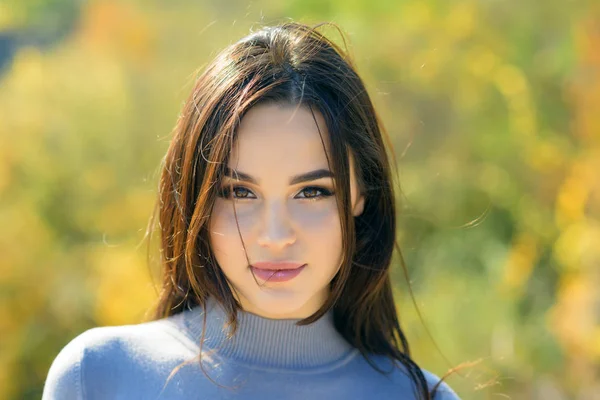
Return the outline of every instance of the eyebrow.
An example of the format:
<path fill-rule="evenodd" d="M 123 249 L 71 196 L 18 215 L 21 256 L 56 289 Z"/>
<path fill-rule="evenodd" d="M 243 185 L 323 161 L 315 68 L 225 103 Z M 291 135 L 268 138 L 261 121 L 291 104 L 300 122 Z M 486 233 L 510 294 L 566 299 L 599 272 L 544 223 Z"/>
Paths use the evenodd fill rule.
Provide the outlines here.
<path fill-rule="evenodd" d="M 289 180 L 289 185 L 293 185 L 298 184 L 304 182 L 316 180 L 323 178 L 334 178 L 333 174 L 330 170 L 324 169 L 319 169 L 312 171 L 294 176 Z M 244 181 L 258 185 L 258 180 L 250 175 L 240 171 L 233 170 L 228 167 L 225 170 L 225 176 L 232 178 L 237 180 Z"/>

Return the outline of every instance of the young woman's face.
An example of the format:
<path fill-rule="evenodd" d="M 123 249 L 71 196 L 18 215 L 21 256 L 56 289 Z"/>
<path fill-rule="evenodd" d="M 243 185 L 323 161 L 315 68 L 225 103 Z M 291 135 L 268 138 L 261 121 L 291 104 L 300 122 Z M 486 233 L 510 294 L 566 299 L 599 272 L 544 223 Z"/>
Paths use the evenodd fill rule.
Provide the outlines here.
<path fill-rule="evenodd" d="M 339 270 L 342 254 L 340 218 L 334 193 L 333 178 L 328 176 L 329 166 L 317 126 L 308 108 L 273 104 L 262 104 L 254 107 L 246 113 L 241 122 L 228 165 L 231 177 L 224 178 L 211 216 L 210 241 L 218 263 L 230 282 L 244 310 L 269 318 L 304 318 L 315 312 L 325 301 L 329 292 L 329 283 Z M 362 212 L 364 199 L 358 192 L 352 157 L 350 159 L 352 213 L 356 216 Z M 291 262 L 301 267 L 295 271 L 255 269 L 248 265 L 246 253 L 252 266 L 266 262 Z M 328 132 L 322 115 L 314 110 L 328 154 Z M 229 183 L 233 183 L 233 190 L 229 190 Z"/>

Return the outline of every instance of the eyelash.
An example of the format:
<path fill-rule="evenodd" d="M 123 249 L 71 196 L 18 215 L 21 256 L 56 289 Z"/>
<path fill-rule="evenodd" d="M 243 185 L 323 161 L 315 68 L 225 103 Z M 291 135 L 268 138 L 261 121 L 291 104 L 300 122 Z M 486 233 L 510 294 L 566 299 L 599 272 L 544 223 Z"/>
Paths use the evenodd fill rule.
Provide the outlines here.
<path fill-rule="evenodd" d="M 308 190 L 315 190 L 321 192 L 321 194 L 315 196 L 309 197 L 301 197 L 299 198 L 314 201 L 324 198 L 332 196 L 333 192 L 323 187 L 315 186 L 309 186 L 304 188 L 299 192 L 301 193 Z M 218 196 L 223 198 L 230 199 L 230 191 L 228 186 L 219 189 Z M 251 193 L 250 190 L 242 186 L 233 186 L 232 191 L 234 192 L 238 189 L 243 189 Z M 255 198 L 249 197 L 236 197 L 237 200 L 249 200 Z"/>

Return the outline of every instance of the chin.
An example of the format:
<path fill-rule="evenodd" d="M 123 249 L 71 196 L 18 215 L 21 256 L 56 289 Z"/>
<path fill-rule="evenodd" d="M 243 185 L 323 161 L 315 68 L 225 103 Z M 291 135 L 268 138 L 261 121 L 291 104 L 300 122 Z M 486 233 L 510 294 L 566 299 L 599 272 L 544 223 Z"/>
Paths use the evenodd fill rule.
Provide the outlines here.
<path fill-rule="evenodd" d="M 249 307 L 249 311 L 264 317 L 278 319 L 285 319 L 289 318 L 298 319 L 306 318 L 316 311 L 311 309 L 309 305 L 310 301 L 310 296 L 302 295 L 295 293 L 275 293 L 271 292 L 265 293 L 264 292 L 248 298 Z"/>

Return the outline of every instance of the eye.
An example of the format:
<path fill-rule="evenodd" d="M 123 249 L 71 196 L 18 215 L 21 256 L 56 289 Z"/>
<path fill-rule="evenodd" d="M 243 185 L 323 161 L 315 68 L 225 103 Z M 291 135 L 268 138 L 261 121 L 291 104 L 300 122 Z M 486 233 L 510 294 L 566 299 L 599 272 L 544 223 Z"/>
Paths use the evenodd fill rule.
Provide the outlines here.
<path fill-rule="evenodd" d="M 329 190 L 325 188 L 321 187 L 314 186 L 310 186 L 305 188 L 300 191 L 300 194 L 304 194 L 304 196 L 299 197 L 314 200 L 321 198 L 329 197 L 333 195 L 333 193 Z"/>
<path fill-rule="evenodd" d="M 232 193 L 235 199 L 247 199 L 256 198 L 252 192 L 248 189 L 242 186 L 233 186 L 230 191 L 230 186 L 226 186 L 221 188 L 219 192 L 219 196 L 227 199 L 231 198 Z"/>

